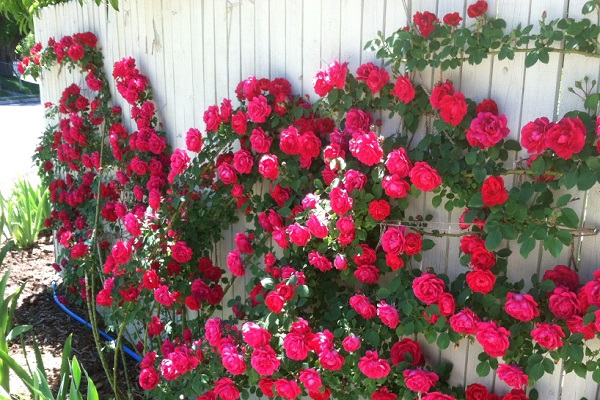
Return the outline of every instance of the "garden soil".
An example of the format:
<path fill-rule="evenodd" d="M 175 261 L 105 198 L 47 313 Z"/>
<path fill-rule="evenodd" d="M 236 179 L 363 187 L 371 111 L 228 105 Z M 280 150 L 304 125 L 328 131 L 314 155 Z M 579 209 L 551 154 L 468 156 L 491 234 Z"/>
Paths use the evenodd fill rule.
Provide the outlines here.
<path fill-rule="evenodd" d="M 75 355 L 80 363 L 85 368 L 97 387 L 100 399 L 111 399 L 113 395 L 96 352 L 96 348 L 91 330 L 70 317 L 56 305 L 53 299 L 51 285 L 54 280 L 61 281 L 52 266 L 54 262 L 54 248 L 52 243 L 41 241 L 30 252 L 22 251 L 9 252 L 0 268 L 0 276 L 3 276 L 6 270 L 11 269 L 9 283 L 6 293 L 10 294 L 17 290 L 23 282 L 26 282 L 25 288 L 20 297 L 15 314 L 15 325 L 32 325 L 36 341 L 40 348 L 47 375 L 54 392 L 58 391 L 60 381 L 59 377 L 63 346 L 69 334 L 73 333 L 72 344 L 72 356 Z M 25 385 L 15 376 L 10 374 L 11 396 L 15 399 L 27 399 L 31 396 Z M 27 368 L 20 341 L 18 339 L 9 344 L 9 353 L 22 366 Z M 138 370 L 135 361 L 128 359 L 128 369 L 132 388 L 139 388 L 136 381 Z M 26 333 L 26 349 L 30 363 L 35 363 L 31 334 Z M 75 313 L 87 319 L 85 312 L 68 305 Z M 119 378 L 120 387 L 125 387 L 124 375 Z M 107 353 L 111 361 L 113 354 Z"/>

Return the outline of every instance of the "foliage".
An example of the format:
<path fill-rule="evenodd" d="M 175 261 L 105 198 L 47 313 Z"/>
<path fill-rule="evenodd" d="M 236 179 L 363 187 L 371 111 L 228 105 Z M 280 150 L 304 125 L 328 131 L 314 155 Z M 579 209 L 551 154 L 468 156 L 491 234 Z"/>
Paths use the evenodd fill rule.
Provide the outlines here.
<path fill-rule="evenodd" d="M 320 99 L 313 104 L 294 94 L 286 80 L 247 78 L 238 85 L 234 102 L 228 99 L 204 111 L 205 134 L 193 128 L 186 133 L 187 150 L 167 148 L 153 104 L 148 80 L 129 57 L 114 64 L 113 74 L 118 92 L 131 107 L 135 132 L 129 133 L 120 119 L 121 108 L 113 107 L 95 37 L 90 33 L 75 34 L 36 47 L 25 70 L 32 75 L 56 63 L 81 70 L 94 99 L 87 99 L 78 85 L 67 87 L 57 105 L 47 104 L 48 116 L 57 123 L 49 125 L 35 157 L 54 206 L 50 221 L 63 248 L 60 263 L 69 290 L 85 300 L 93 320 L 96 305 L 108 309 L 107 322 L 118 332 L 117 349 L 127 323 L 141 328 L 135 333 L 143 358 L 139 382 L 152 398 L 171 398 L 176 394 L 228 400 L 253 394 L 292 399 L 304 393 L 313 398 L 433 399 L 476 398 L 472 392 L 489 393 L 484 386 L 451 387 L 446 383 L 453 366 L 425 359 L 415 336 L 444 349 L 466 338 L 483 346 L 476 372 L 483 377 L 493 371 L 514 389 L 504 399 L 525 398 L 523 388 L 534 385 L 561 360 L 566 371 L 583 376 L 597 368 L 599 353 L 588 345 L 600 329 L 600 273 L 583 285 L 574 269 L 562 265 L 514 283 L 507 276 L 512 249 L 518 248 L 522 262 L 538 243 L 554 257 L 580 233 L 581 223 L 572 207 L 576 190 L 587 190 L 599 181 L 597 104 L 600 95 L 579 85 L 586 109 L 570 111 L 556 122 L 542 116 L 524 126 L 520 142 L 508 139 L 507 118 L 490 98 L 478 104 L 444 81 L 431 88 L 420 86 L 412 75 L 399 71 L 452 66 L 471 53 L 474 64 L 503 46 L 518 52 L 519 40 L 543 40 L 519 29 L 514 41 L 504 40 L 505 21 L 485 16 L 486 2 L 481 0 L 467 8 L 474 25 L 458 35 L 453 28 L 458 14 L 441 24 L 432 13 L 416 13 L 412 30 L 396 32 L 378 55 L 394 66 L 392 73 L 369 62 L 352 74 L 345 63 L 334 62 L 315 75 L 314 88 Z M 430 215 L 415 215 L 410 206 L 425 192 L 433 207 L 462 211 L 459 261 L 466 269 L 453 280 L 422 263 L 422 254 L 436 244 L 429 236 L 443 236 Z M 236 221 L 234 202 L 247 224 L 235 234 L 235 248 L 227 258 L 228 272 L 215 264 L 215 250 L 222 231 Z M 586 20 L 548 23 L 553 33 L 564 28 L 563 38 L 578 40 L 577 51 L 596 56 L 584 37 L 598 28 Z M 249 276 L 245 295 L 220 304 L 237 277 Z M 399 131 L 381 134 L 377 114 L 401 118 Z M 465 36 L 466 42 L 460 45 L 436 42 Z M 546 46 L 533 50 L 543 62 Z M 431 128 L 417 136 L 421 123 Z"/>
<path fill-rule="evenodd" d="M 36 242 L 41 231 L 45 229 L 44 224 L 45 220 L 49 217 L 50 213 L 49 191 L 47 187 L 31 185 L 27 180 L 19 179 L 15 185 L 10 196 L 6 200 L 0 193 L 0 210 L 2 210 L 2 216 L 5 221 L 12 240 L 23 249 L 30 249 Z"/>

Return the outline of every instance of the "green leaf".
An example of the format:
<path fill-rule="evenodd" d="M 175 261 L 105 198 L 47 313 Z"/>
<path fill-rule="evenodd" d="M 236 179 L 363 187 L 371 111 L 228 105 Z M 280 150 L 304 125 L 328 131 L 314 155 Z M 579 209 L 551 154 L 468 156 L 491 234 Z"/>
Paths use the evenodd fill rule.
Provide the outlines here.
<path fill-rule="evenodd" d="M 383 287 L 377 291 L 377 297 L 381 299 L 387 299 L 391 294 L 391 290 L 387 288 Z"/>
<path fill-rule="evenodd" d="M 583 191 L 587 190 L 593 187 L 597 183 L 598 179 L 597 174 L 586 168 L 582 168 L 577 178 L 577 188 Z"/>
<path fill-rule="evenodd" d="M 297 285 L 295 290 L 299 297 L 301 297 L 308 298 L 310 294 L 310 290 L 308 286 L 306 285 Z"/>
<path fill-rule="evenodd" d="M 545 372 L 544 368 L 542 364 L 543 363 L 537 363 L 535 364 L 528 364 L 528 370 L 527 368 L 529 378 L 533 379 L 535 381 L 539 380 L 544 374 Z"/>
<path fill-rule="evenodd" d="M 73 383 L 78 390 L 80 386 L 81 376 L 81 372 L 82 372 L 78 361 L 77 361 L 76 357 L 73 357 L 71 364 L 72 375 L 73 379 Z"/>
<path fill-rule="evenodd" d="M 480 208 L 484 206 L 484 205 L 481 194 L 482 193 L 478 192 L 473 195 L 469 201 L 468 206 L 470 208 Z"/>
<path fill-rule="evenodd" d="M 487 172 L 485 168 L 481 166 L 477 166 L 473 167 L 473 176 L 476 181 L 480 183 L 484 181 L 487 175 Z"/>
<path fill-rule="evenodd" d="M 533 238 L 529 237 L 521 244 L 520 253 L 523 258 L 527 258 L 531 251 L 535 248 L 536 242 Z"/>
<path fill-rule="evenodd" d="M 32 325 L 21 325 L 14 328 L 10 331 L 6 337 L 6 342 L 10 341 L 24 333 L 32 329 Z"/>
<path fill-rule="evenodd" d="M 110 3 L 114 10 L 119 11 L 119 6 L 118 8 L 119 3 L 119 0 L 110 0 Z"/>
<path fill-rule="evenodd" d="M 438 337 L 436 342 L 438 347 L 443 350 L 444 349 L 448 348 L 448 347 L 450 343 L 450 338 L 448 334 L 449 333 L 443 332 Z"/>
<path fill-rule="evenodd" d="M 485 240 L 486 246 L 488 250 L 492 251 L 499 247 L 502 241 L 503 237 L 501 232 L 500 229 L 498 229 L 493 231 L 489 232 Z"/>
<path fill-rule="evenodd" d="M 595 382 L 600 384 L 600 368 L 598 368 L 592 373 L 592 377 Z"/>
<path fill-rule="evenodd" d="M 538 53 L 535 49 L 528 54 L 527 55 L 525 61 L 525 67 L 528 68 L 534 65 L 538 60 Z"/>
<path fill-rule="evenodd" d="M 482 361 L 477 365 L 476 370 L 478 376 L 482 377 L 487 376 L 490 372 L 490 366 L 488 361 Z"/>
<path fill-rule="evenodd" d="M 560 254 L 562 250 L 563 246 L 562 242 L 556 238 L 551 236 L 548 236 L 544 241 L 544 248 L 549 251 L 552 255 L 553 257 L 557 258 Z"/>
<path fill-rule="evenodd" d="M 600 94 L 598 93 L 593 93 L 586 97 L 584 104 L 585 108 L 593 110 L 597 110 L 596 109 L 600 100 Z"/>
<path fill-rule="evenodd" d="M 473 165 L 476 163 L 477 159 L 477 154 L 479 154 L 475 151 L 471 151 L 465 155 L 465 161 L 467 165 Z"/>
<path fill-rule="evenodd" d="M 593 0 L 592 0 L 585 3 L 582 8 L 582 14 L 588 14 L 595 10 L 597 5 L 595 1 Z"/>
<path fill-rule="evenodd" d="M 559 217 L 559 221 L 566 226 L 570 228 L 574 229 L 578 228 L 579 224 L 579 218 L 577 214 L 573 209 L 564 207 L 566 208 L 561 208 L 561 213 Z"/>
<path fill-rule="evenodd" d="M 378 332 L 374 330 L 369 330 L 364 333 L 364 336 L 365 340 L 373 346 L 376 347 L 379 345 L 380 339 Z"/>
<path fill-rule="evenodd" d="M 596 156 L 590 156 L 586 158 L 586 164 L 590 170 L 597 172 L 600 171 L 600 158 Z"/>
<path fill-rule="evenodd" d="M 509 139 L 504 142 L 504 147 L 506 150 L 513 151 L 520 151 L 523 149 L 522 148 L 519 142 L 515 140 L 511 139 Z"/>
<path fill-rule="evenodd" d="M 567 193 L 559 197 L 559 198 L 556 202 L 556 207 L 562 207 L 566 206 L 571 199 L 572 197 L 572 195 Z"/>
<path fill-rule="evenodd" d="M 584 355 L 583 348 L 581 345 L 572 344 L 568 346 L 568 353 L 569 359 L 574 361 L 578 363 L 582 363 Z"/>
<path fill-rule="evenodd" d="M 544 367 L 545 372 L 551 374 L 554 372 L 555 366 L 554 362 L 550 359 L 549 358 L 545 358 L 542 363 Z"/>

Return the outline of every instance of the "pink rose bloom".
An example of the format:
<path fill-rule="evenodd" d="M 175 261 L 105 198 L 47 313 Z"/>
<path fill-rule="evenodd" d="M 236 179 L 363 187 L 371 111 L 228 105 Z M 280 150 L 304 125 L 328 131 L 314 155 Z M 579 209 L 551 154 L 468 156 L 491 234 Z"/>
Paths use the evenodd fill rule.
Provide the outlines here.
<path fill-rule="evenodd" d="M 273 312 L 277 314 L 282 311 L 285 304 L 285 298 L 276 291 L 272 291 L 267 295 L 265 299 L 265 303 L 268 309 Z"/>
<path fill-rule="evenodd" d="M 310 368 L 300 371 L 299 378 L 300 381 L 308 391 L 316 391 L 322 387 L 322 381 L 320 375 L 315 369 Z"/>
<path fill-rule="evenodd" d="M 471 146 L 476 146 L 483 149 L 493 146 L 508 136 L 510 131 L 507 127 L 507 119 L 505 115 L 495 115 L 490 112 L 480 112 L 477 117 L 472 120 L 470 127 L 466 132 L 466 138 Z"/>
<path fill-rule="evenodd" d="M 391 305 L 387 304 L 383 299 L 381 302 L 377 304 L 377 315 L 385 325 L 394 330 L 398 325 L 400 321 L 399 315 L 397 309 Z"/>
<path fill-rule="evenodd" d="M 251 364 L 254 369 L 262 376 L 269 376 L 273 374 L 279 367 L 280 363 L 274 350 L 270 346 L 266 346 L 262 348 L 256 348 L 253 352 L 251 358 Z"/>
<path fill-rule="evenodd" d="M 139 377 L 139 381 L 140 387 L 145 390 L 153 390 L 158 384 L 160 380 L 160 376 L 157 371 L 153 368 L 149 367 L 150 368 L 144 368 L 141 372 Z"/>
<path fill-rule="evenodd" d="M 452 294 L 448 293 L 443 293 L 438 300 L 438 305 L 440 312 L 440 314 L 447 317 L 455 313 L 455 300 Z"/>
<path fill-rule="evenodd" d="M 359 109 L 350 109 L 346 115 L 345 126 L 345 130 L 349 133 L 354 137 L 360 134 L 363 134 L 369 131 L 370 127 L 373 122 L 373 119 L 371 115 Z"/>
<path fill-rule="evenodd" d="M 555 124 L 549 121 L 547 117 L 542 117 L 526 124 L 521 131 L 521 143 L 528 152 L 536 154 L 541 153 L 546 149 L 546 133 Z"/>
<path fill-rule="evenodd" d="M 348 62 L 342 63 L 338 61 L 334 61 L 329 64 L 327 68 L 327 72 L 329 79 L 330 83 L 336 88 L 340 89 L 344 89 L 348 68 L 347 69 Z"/>
<path fill-rule="evenodd" d="M 194 152 L 199 153 L 201 152 L 203 143 L 200 131 L 197 129 L 191 127 L 186 134 L 186 145 L 188 150 Z"/>
<path fill-rule="evenodd" d="M 329 232 L 326 222 L 322 221 L 318 218 L 316 214 L 311 214 L 307 222 L 307 226 L 311 234 L 318 238 L 322 239 L 328 236 Z"/>
<path fill-rule="evenodd" d="M 399 178 L 403 178 L 408 177 L 410 171 L 412 167 L 412 165 L 404 148 L 397 148 L 389 153 L 385 164 L 387 169 L 390 174 L 396 174 Z"/>
<path fill-rule="evenodd" d="M 477 325 L 480 321 L 479 317 L 472 312 L 469 308 L 466 308 L 461 311 L 450 317 L 449 321 L 452 328 L 454 330 L 458 333 L 473 334 L 477 333 Z"/>
<path fill-rule="evenodd" d="M 292 126 L 287 127 L 289 128 L 283 130 L 280 135 L 280 148 L 285 154 L 292 155 L 300 154 L 300 136 L 296 127 Z"/>
<path fill-rule="evenodd" d="M 535 328 L 531 331 L 531 337 L 536 341 L 542 346 L 550 350 L 554 350 L 563 346 L 562 338 L 566 337 L 562 329 L 559 325 L 550 323 L 537 323 Z"/>
<path fill-rule="evenodd" d="M 333 212 L 340 215 L 343 215 L 349 212 L 352 208 L 353 204 L 353 200 L 348 194 L 346 190 L 338 186 L 330 190 L 330 204 Z"/>
<path fill-rule="evenodd" d="M 377 313 L 377 309 L 372 305 L 367 297 L 361 294 L 356 294 L 350 298 L 349 303 L 352 308 L 365 319 L 369 319 L 374 317 Z"/>
<path fill-rule="evenodd" d="M 423 13 L 419 12 L 416 12 L 413 17 L 413 22 L 418 28 L 420 32 L 423 37 L 429 37 L 435 29 L 435 25 L 440 23 L 438 19 L 437 19 L 436 15 L 428 11 L 424 11 Z"/>
<path fill-rule="evenodd" d="M 222 337 L 222 320 L 219 318 L 213 318 L 208 320 L 205 324 L 205 338 L 208 343 L 212 346 L 217 347 Z"/>
<path fill-rule="evenodd" d="M 234 168 L 232 165 L 226 162 L 222 162 L 218 167 L 218 174 L 220 179 L 225 185 L 229 185 L 237 182 L 238 177 Z"/>
<path fill-rule="evenodd" d="M 384 232 L 381 238 L 381 244 L 383 249 L 386 253 L 399 254 L 403 252 L 405 242 L 404 231 L 402 228 L 390 227 Z"/>
<path fill-rule="evenodd" d="M 356 352 L 361 346 L 361 339 L 354 335 L 352 334 L 343 339 L 342 344 L 342 345 L 345 351 L 352 353 L 352 352 Z"/>
<path fill-rule="evenodd" d="M 239 250 L 235 249 L 227 255 L 227 265 L 232 275 L 237 276 L 245 276 L 246 272 Z"/>
<path fill-rule="evenodd" d="M 292 400 L 301 395 L 302 391 L 296 381 L 292 380 L 287 380 L 282 378 L 275 381 L 275 389 L 278 395 L 287 400 Z"/>
<path fill-rule="evenodd" d="M 407 104 L 414 99 L 416 93 L 413 85 L 408 76 L 408 72 L 404 75 L 400 75 L 397 80 L 391 94 L 395 95 L 402 103 Z"/>
<path fill-rule="evenodd" d="M 246 234 L 240 232 L 235 235 L 235 242 L 236 246 L 241 253 L 248 254 L 252 254 L 254 251 L 251 240 Z"/>
<path fill-rule="evenodd" d="M 264 328 L 253 322 L 245 322 L 242 327 L 242 335 L 243 339 L 250 347 L 255 348 L 259 348 L 264 347 L 268 345 L 271 339 L 271 334 Z"/>
<path fill-rule="evenodd" d="M 258 123 L 262 123 L 266 122 L 266 118 L 271 114 L 271 108 L 268 104 L 267 100 L 264 96 L 260 95 L 253 98 L 248 104 L 248 115 L 253 122 Z"/>
<path fill-rule="evenodd" d="M 338 270 L 343 270 L 347 269 L 348 266 L 347 261 L 344 255 L 338 254 L 337 254 L 334 260 L 334 267 Z"/>
<path fill-rule="evenodd" d="M 157 289 L 154 290 L 154 296 L 156 301 L 161 304 L 167 307 L 171 306 L 176 302 L 176 298 L 169 290 L 168 286 L 164 285 L 160 285 Z"/>
<path fill-rule="evenodd" d="M 453 396 L 444 394 L 440 392 L 429 392 L 431 393 L 424 394 L 421 398 L 421 400 L 455 400 L 457 399 Z M 491 396 L 489 400 L 492 400 Z"/>
<path fill-rule="evenodd" d="M 259 163 L 258 170 L 260 174 L 264 177 L 268 179 L 273 180 L 277 179 L 279 172 L 279 168 L 278 159 L 276 155 L 270 154 L 266 154 L 261 157 Z"/>
<path fill-rule="evenodd" d="M 357 73 L 357 80 L 366 82 L 367 85 L 373 94 L 378 92 L 388 83 L 390 78 L 388 72 L 383 68 L 377 66 L 370 62 L 362 65 L 358 68 Z"/>
<path fill-rule="evenodd" d="M 431 191 L 435 189 L 440 186 L 442 182 L 441 178 L 435 169 L 425 162 L 416 162 L 412 169 L 410 171 L 409 176 L 414 186 L 421 190 L 426 192 Z"/>
<path fill-rule="evenodd" d="M 236 171 L 241 174 L 248 174 L 252 172 L 252 168 L 254 164 L 254 158 L 251 153 L 247 150 L 241 149 L 234 154 L 233 165 Z"/>
<path fill-rule="evenodd" d="M 431 387 L 435 386 L 439 378 L 434 372 L 431 372 L 420 369 L 410 370 L 408 369 L 403 371 L 403 374 L 406 386 L 412 391 L 417 392 L 423 393 L 429 391 Z"/>
<path fill-rule="evenodd" d="M 557 156 L 566 159 L 570 159 L 572 155 L 580 152 L 583 148 L 585 144 L 586 129 L 582 121 L 578 118 L 571 118 L 565 117 L 548 129 L 546 133 L 546 146 L 555 152 Z"/>
<path fill-rule="evenodd" d="M 286 230 L 292 243 L 298 246 L 306 246 L 311 237 L 310 231 L 305 227 L 297 223 L 295 223 L 289 226 L 288 226 Z"/>
<path fill-rule="evenodd" d="M 349 143 L 349 149 L 352 155 L 365 165 L 370 166 L 376 165 L 377 163 L 381 162 L 383 155 L 383 151 L 380 145 L 378 135 L 373 131 L 366 133 L 362 133 L 356 136 L 356 138 L 351 139 Z"/>
<path fill-rule="evenodd" d="M 512 317 L 524 322 L 528 322 L 540 315 L 539 314 L 538 305 L 531 295 L 509 292 L 506 297 L 505 310 Z"/>
<path fill-rule="evenodd" d="M 191 260 L 193 253 L 191 249 L 187 246 L 186 242 L 182 241 L 177 241 L 171 248 L 171 255 L 176 262 L 181 263 L 185 263 Z"/>
<path fill-rule="evenodd" d="M 324 349 L 319 356 L 319 362 L 321 363 L 322 367 L 328 370 L 335 371 L 340 370 L 344 364 L 345 360 L 341 354 L 335 350 L 328 349 Z"/>
<path fill-rule="evenodd" d="M 494 287 L 496 281 L 496 277 L 491 271 L 487 270 L 474 270 L 467 273 L 466 280 L 467 284 L 472 291 L 480 293 L 486 294 L 492 291 Z"/>
<path fill-rule="evenodd" d="M 215 105 L 211 106 L 204 112 L 203 119 L 206 125 L 206 132 L 216 132 L 218 129 L 222 121 L 219 112 L 219 107 Z"/>
<path fill-rule="evenodd" d="M 261 128 L 257 128 L 252 131 L 250 138 L 250 142 L 253 150 L 259 153 L 268 153 L 273 139 L 266 134 Z"/>
<path fill-rule="evenodd" d="M 126 243 L 122 241 L 117 241 L 111 250 L 111 254 L 116 265 L 119 266 L 125 264 L 130 261 L 131 251 L 131 247 Z M 79 244 L 77 246 L 76 244 L 72 250 L 72 253 Z M 87 250 L 87 245 L 86 248 Z"/>
<path fill-rule="evenodd" d="M 306 359 L 310 350 L 307 343 L 305 338 L 305 334 L 292 331 L 284 337 L 283 346 L 286 352 L 286 356 L 290 359 L 300 361 Z"/>
<path fill-rule="evenodd" d="M 517 389 L 521 389 L 525 385 L 527 385 L 528 381 L 528 377 L 518 366 L 506 364 L 500 363 L 496 372 L 499 379 L 503 381 L 510 386 Z"/>
<path fill-rule="evenodd" d="M 568 319 L 580 312 L 580 307 L 579 300 L 576 293 L 572 292 L 561 286 L 559 286 L 550 293 L 549 304 L 550 311 L 558 318 L 564 319 Z"/>
<path fill-rule="evenodd" d="M 176 175 L 180 174 L 187 169 L 190 161 L 189 157 L 185 151 L 181 149 L 175 149 L 170 159 L 172 172 Z"/>
<path fill-rule="evenodd" d="M 234 383 L 231 379 L 227 378 L 221 378 L 215 382 L 215 387 L 214 392 L 223 400 L 235 400 L 240 398 L 240 394 L 239 390 L 235 387 Z"/>
<path fill-rule="evenodd" d="M 446 81 L 446 82 L 435 86 L 432 91 L 430 98 L 430 103 L 434 109 L 440 109 L 441 105 L 441 100 L 447 95 L 452 95 L 455 93 L 455 89 L 450 81 Z"/>
<path fill-rule="evenodd" d="M 398 395 L 392 392 L 391 393 L 387 387 L 388 386 L 384 386 L 372 393 L 371 398 L 373 400 L 396 400 L 398 397 Z"/>
<path fill-rule="evenodd" d="M 493 321 L 489 321 L 487 322 L 479 322 L 477 326 L 478 332 L 477 330 L 476 337 L 477 341 L 481 344 L 485 352 L 492 357 L 503 357 L 510 344 L 509 340 L 510 332 L 501 326 L 499 326 Z"/>
<path fill-rule="evenodd" d="M 369 284 L 373 284 L 377 283 L 380 277 L 380 273 L 377 267 L 373 265 L 360 265 L 354 273 L 354 276 L 361 282 Z"/>
<path fill-rule="evenodd" d="M 326 257 L 315 250 L 313 250 L 308 257 L 310 264 L 322 272 L 325 272 L 332 269 L 333 265 L 331 261 Z"/>
<path fill-rule="evenodd" d="M 76 243 L 71 250 L 70 256 L 74 259 L 80 258 L 86 255 L 88 251 L 88 247 L 86 244 L 82 243 Z M 123 264 L 129 260 L 127 257 L 127 261 L 126 261 L 120 264 Z"/>
<path fill-rule="evenodd" d="M 358 364 L 359 368 L 363 374 L 372 379 L 378 379 L 386 377 L 389 373 L 391 369 L 387 360 L 379 358 L 377 351 L 371 351 L 367 350 L 365 356 L 361 358 Z"/>
<path fill-rule="evenodd" d="M 405 198 L 410 191 L 410 184 L 406 180 L 402 179 L 399 175 L 393 174 L 393 175 L 385 175 L 382 181 L 382 186 L 384 190 L 385 194 L 392 198 Z"/>
<path fill-rule="evenodd" d="M 551 270 L 547 270 L 544 274 L 542 280 L 552 280 L 556 286 L 565 286 L 571 291 L 576 291 L 579 286 L 579 277 L 577 273 L 565 265 L 557 265 Z"/>
<path fill-rule="evenodd" d="M 222 356 L 222 363 L 225 368 L 229 372 L 233 375 L 237 375 L 242 374 L 246 371 L 246 364 L 243 355 L 238 353 L 235 351 L 223 351 Z"/>
<path fill-rule="evenodd" d="M 421 301 L 429 305 L 432 304 L 437 303 L 439 298 L 445 290 L 445 284 L 443 280 L 439 278 L 434 274 L 430 273 L 426 273 L 415 279 L 414 278 L 412 286 L 415 296 Z"/>
<path fill-rule="evenodd" d="M 357 190 L 362 190 L 367 182 L 367 177 L 359 171 L 353 170 L 351 169 L 346 172 L 344 176 L 344 186 L 349 193 L 356 189 Z"/>
<path fill-rule="evenodd" d="M 374 220 L 378 221 L 382 221 L 386 219 L 390 215 L 391 211 L 391 207 L 389 203 L 385 200 L 373 200 L 369 205 L 369 213 Z"/>
<path fill-rule="evenodd" d="M 244 111 L 239 110 L 236 114 L 234 114 L 231 120 L 232 129 L 238 134 L 241 135 L 245 135 L 247 127 L 248 115 L 243 112 Z"/>

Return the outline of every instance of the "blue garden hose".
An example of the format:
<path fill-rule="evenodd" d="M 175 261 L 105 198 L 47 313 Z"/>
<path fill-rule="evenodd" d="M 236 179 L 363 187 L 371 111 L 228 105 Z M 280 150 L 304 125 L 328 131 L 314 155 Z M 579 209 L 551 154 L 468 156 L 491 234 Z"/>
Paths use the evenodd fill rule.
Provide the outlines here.
<path fill-rule="evenodd" d="M 81 317 L 76 314 L 70 310 L 63 304 L 58 300 L 57 295 L 55 290 L 56 286 L 56 282 L 54 280 L 52 283 L 53 297 L 56 304 L 67 314 L 73 318 L 77 321 L 91 329 L 93 329 L 92 325 Z M 123 346 L 124 352 L 137 362 L 141 362 L 141 357 L 127 346 Z M 106 339 L 110 341 L 115 341 L 115 339 L 110 336 L 102 330 L 98 329 L 98 333 Z"/>

